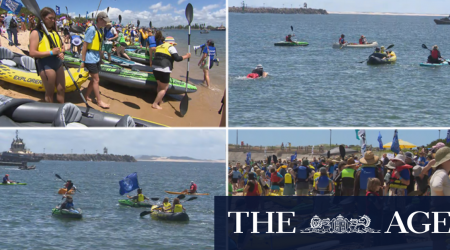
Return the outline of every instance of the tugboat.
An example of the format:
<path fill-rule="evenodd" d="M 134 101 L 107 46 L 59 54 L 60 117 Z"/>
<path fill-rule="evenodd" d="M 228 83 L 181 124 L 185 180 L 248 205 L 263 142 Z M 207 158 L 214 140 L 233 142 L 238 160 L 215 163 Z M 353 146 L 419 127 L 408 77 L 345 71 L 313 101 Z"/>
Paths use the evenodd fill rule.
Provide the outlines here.
<path fill-rule="evenodd" d="M 18 137 L 18 130 L 16 130 L 16 137 L 11 144 L 11 146 L 10 150 L 2 153 L 1 156 L 1 160 L 7 162 L 38 162 L 42 160 L 44 158 L 41 156 L 37 155 L 29 150 L 25 148 L 25 144 L 22 139 Z"/>
<path fill-rule="evenodd" d="M 450 16 L 445 18 L 439 19 L 434 19 L 434 22 L 438 25 L 450 25 Z"/>

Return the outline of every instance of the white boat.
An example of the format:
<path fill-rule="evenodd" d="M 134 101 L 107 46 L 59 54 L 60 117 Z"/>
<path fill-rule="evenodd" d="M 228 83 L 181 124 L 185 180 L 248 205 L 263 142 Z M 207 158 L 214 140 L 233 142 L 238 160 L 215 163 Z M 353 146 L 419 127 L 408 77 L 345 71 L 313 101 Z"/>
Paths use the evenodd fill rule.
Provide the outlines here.
<path fill-rule="evenodd" d="M 340 49 L 341 47 L 344 48 L 371 48 L 379 46 L 377 42 L 371 42 L 373 43 L 363 44 L 351 43 L 347 43 L 343 45 L 342 45 L 338 43 L 334 43 L 332 47 L 335 48 Z"/>

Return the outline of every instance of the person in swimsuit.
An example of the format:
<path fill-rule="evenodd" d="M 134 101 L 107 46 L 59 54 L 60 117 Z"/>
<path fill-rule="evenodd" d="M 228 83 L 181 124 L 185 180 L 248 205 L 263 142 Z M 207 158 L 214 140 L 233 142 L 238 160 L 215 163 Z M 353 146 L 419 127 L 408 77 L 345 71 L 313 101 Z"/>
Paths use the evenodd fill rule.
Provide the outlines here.
<path fill-rule="evenodd" d="M 52 103 L 53 101 L 54 90 L 56 87 L 57 93 L 57 101 L 60 103 L 64 103 L 65 91 L 65 86 L 66 86 L 64 69 L 62 66 L 64 59 L 64 44 L 61 38 L 57 32 L 55 23 L 56 15 L 55 11 L 48 7 L 44 7 L 40 13 L 41 17 L 49 35 L 46 34 L 41 22 L 39 22 L 35 29 L 32 30 L 29 41 L 30 45 L 30 56 L 36 59 L 37 73 L 41 77 L 45 90 L 45 101 Z"/>

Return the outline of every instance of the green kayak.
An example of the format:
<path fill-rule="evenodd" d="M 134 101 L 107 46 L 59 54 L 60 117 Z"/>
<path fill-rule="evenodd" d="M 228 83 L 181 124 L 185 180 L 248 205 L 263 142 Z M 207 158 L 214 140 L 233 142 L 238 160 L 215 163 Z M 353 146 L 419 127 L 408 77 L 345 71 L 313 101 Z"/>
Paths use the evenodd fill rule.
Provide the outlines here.
<path fill-rule="evenodd" d="M 72 210 L 62 209 L 53 208 L 52 211 L 52 215 L 57 217 L 66 218 L 81 219 L 82 217 L 82 213 L 81 209 Z"/>
<path fill-rule="evenodd" d="M 0 183 L 0 185 L 28 185 L 25 183 L 8 183 L 6 184 Z"/>
<path fill-rule="evenodd" d="M 125 51 L 125 53 L 129 56 L 132 61 L 140 63 L 147 65 L 149 65 L 149 55 L 142 53 L 138 53 L 130 51 Z"/>
<path fill-rule="evenodd" d="M 121 199 L 123 200 L 119 200 L 119 204 L 122 205 L 134 207 L 152 207 L 152 205 L 148 203 L 144 202 L 134 202 L 128 199 Z"/>
<path fill-rule="evenodd" d="M 76 68 L 80 66 L 81 64 L 81 59 L 79 58 L 74 57 L 74 56 L 70 51 L 66 51 L 65 53 L 64 51 L 64 63 L 69 67 Z M 109 64 L 109 61 L 103 59 L 102 62 L 105 64 Z"/>
<path fill-rule="evenodd" d="M 281 41 L 274 44 L 276 46 L 305 46 L 310 45 L 306 42 L 291 42 Z"/>

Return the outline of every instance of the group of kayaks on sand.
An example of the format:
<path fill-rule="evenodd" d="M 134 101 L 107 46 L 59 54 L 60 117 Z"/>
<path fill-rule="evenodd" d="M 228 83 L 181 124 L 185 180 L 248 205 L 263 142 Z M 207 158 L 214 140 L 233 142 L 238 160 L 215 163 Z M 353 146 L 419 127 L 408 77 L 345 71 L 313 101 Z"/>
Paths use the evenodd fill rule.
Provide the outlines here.
<path fill-rule="evenodd" d="M 156 31 L 154 37 L 152 28 L 142 28 L 138 30 L 134 27 L 124 27 L 124 32 L 131 36 L 131 41 L 127 42 L 120 29 L 116 30 L 106 12 L 99 12 L 92 23 L 85 31 L 83 27 L 73 25 L 62 30 L 66 41 L 71 43 L 70 52 L 65 50 L 64 42 L 59 33 L 55 24 L 56 14 L 52 8 L 46 7 L 39 12 L 40 21 L 35 29 L 30 32 L 29 52 L 21 49 L 26 55 L 21 55 L 5 50 L 0 53 L 1 57 L 0 72 L 4 73 L 14 71 L 15 79 L 2 78 L 2 80 L 16 84 L 33 88 L 40 91 L 45 91 L 45 102 L 53 102 L 53 96 L 56 91 L 57 102 L 64 103 L 64 93 L 68 91 L 68 84 L 72 84 L 70 91 L 79 90 L 79 86 L 90 76 L 90 83 L 82 98 L 91 102 L 90 95 L 93 91 L 96 98 L 96 103 L 99 107 L 107 109 L 110 105 L 102 100 L 99 90 L 99 83 L 102 73 L 110 72 L 109 66 L 114 66 L 117 77 L 105 77 L 106 80 L 114 82 L 131 87 L 143 89 L 153 89 L 157 91 L 157 95 L 152 107 L 156 109 L 162 109 L 159 105 L 167 92 L 179 94 L 188 85 L 186 92 L 196 92 L 196 87 L 170 77 L 175 62 L 179 62 L 191 57 L 190 53 L 180 56 L 175 48 L 176 43 L 173 37 L 163 37 L 161 31 Z M 212 68 L 215 61 L 218 66 L 214 41 L 208 40 L 205 44 L 195 47 L 202 50 L 202 57 L 198 64 L 204 72 L 204 81 L 209 88 L 209 75 L 208 70 Z M 76 72 L 67 69 L 67 65 L 81 68 Z M 134 71 L 128 70 L 122 66 L 143 66 L 139 68 L 133 68 Z M 139 34 L 138 42 L 134 44 L 134 37 Z M 78 63 L 73 65 L 73 57 L 78 58 Z M 140 74 L 136 75 L 136 70 L 141 70 Z M 179 88 L 174 91 L 168 89 Z M 39 89 L 35 88 L 39 83 Z M 113 56 L 114 51 L 117 56 Z"/>

